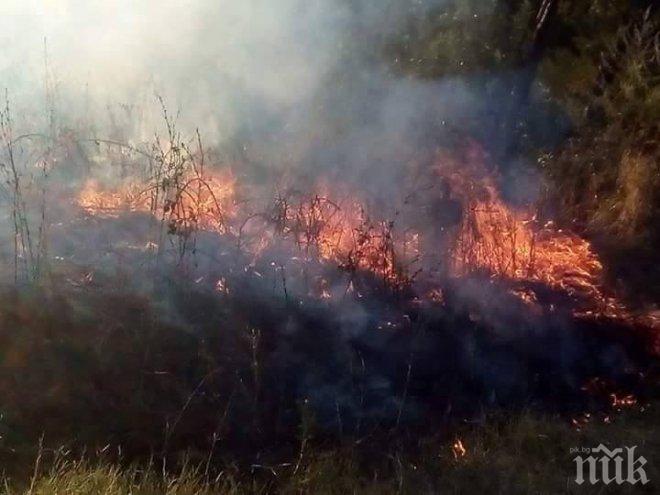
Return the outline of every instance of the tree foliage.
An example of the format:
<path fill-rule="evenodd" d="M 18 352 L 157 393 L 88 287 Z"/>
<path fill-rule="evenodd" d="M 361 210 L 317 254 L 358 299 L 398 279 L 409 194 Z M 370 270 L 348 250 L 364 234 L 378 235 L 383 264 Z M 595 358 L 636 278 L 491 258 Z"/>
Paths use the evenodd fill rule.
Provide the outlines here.
<path fill-rule="evenodd" d="M 658 167 L 660 126 L 660 55 L 659 14 L 649 1 L 600 0 L 450 0 L 440 3 L 427 17 L 414 19 L 387 45 L 387 57 L 394 69 L 402 73 L 424 78 L 460 77 L 480 81 L 486 89 L 497 80 L 503 81 L 508 90 L 484 94 L 498 105 L 511 108 L 496 125 L 506 130 L 514 143 L 496 158 L 503 164 L 524 155 L 541 164 L 548 178 L 556 205 L 565 222 L 629 247 L 652 247 L 658 242 L 660 171 Z M 539 111 L 545 112 L 546 118 L 535 118 Z"/>

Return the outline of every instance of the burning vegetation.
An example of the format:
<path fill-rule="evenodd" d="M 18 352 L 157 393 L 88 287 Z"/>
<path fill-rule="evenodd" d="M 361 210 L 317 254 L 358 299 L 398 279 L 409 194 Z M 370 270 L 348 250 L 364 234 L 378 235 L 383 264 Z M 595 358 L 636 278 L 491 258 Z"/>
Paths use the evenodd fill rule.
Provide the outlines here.
<path fill-rule="evenodd" d="M 134 481 L 103 465 L 155 458 L 163 479 L 135 473 L 145 484 L 182 483 L 176 472 L 185 451 L 203 474 L 206 490 L 233 490 L 230 471 L 268 492 L 288 478 L 300 493 L 315 487 L 313 466 L 331 470 L 313 449 L 331 447 L 376 481 L 383 469 L 397 475 L 394 492 L 400 493 L 422 454 L 456 473 L 487 463 L 490 442 L 510 448 L 491 428 L 544 450 L 547 436 L 527 414 L 551 418 L 567 437 L 617 425 L 625 415 L 645 415 L 657 400 L 660 318 L 657 302 L 659 147 L 657 135 L 659 40 L 656 12 L 613 4 L 613 13 L 556 2 L 495 2 L 507 16 L 472 2 L 413 2 L 404 15 L 393 1 L 382 18 L 368 1 L 315 3 L 295 16 L 297 0 L 274 0 L 265 18 L 227 0 L 227 14 L 191 7 L 197 25 L 213 24 L 213 44 L 187 32 L 189 19 L 175 17 L 181 41 L 135 64 L 162 70 L 163 86 L 184 108 L 172 115 L 153 77 L 154 101 L 107 105 L 80 98 L 80 88 L 60 94 L 47 43 L 43 46 L 45 110 L 17 111 L 7 91 L 0 126 L 0 462 L 23 466 L 22 441 L 37 459 L 28 494 L 38 493 L 43 456 L 58 481 L 90 466 L 67 463 L 89 451 L 114 484 L 133 487 Z M 556 66 L 569 53 L 574 66 L 590 62 L 584 72 Z M 228 66 L 206 75 L 217 59 Z M 144 39 L 163 37 L 161 26 Z M 551 35 L 569 38 L 555 45 Z"/>
<path fill-rule="evenodd" d="M 537 204 L 513 204 L 502 196 L 496 163 L 478 142 L 466 136 L 463 143 L 402 165 L 412 179 L 401 183 L 402 194 L 384 201 L 356 185 L 325 175 L 308 182 L 284 173 L 275 182 L 259 181 L 241 172 L 242 164 L 226 165 L 195 136 L 188 145 L 165 115 L 169 136 L 140 149 L 117 143 L 94 142 L 95 153 L 109 157 L 100 166 L 115 169 L 113 149 L 122 148 L 121 159 L 132 163 L 131 171 L 102 177 L 93 167 L 73 184 L 51 183 L 48 196 L 74 200 L 55 203 L 62 220 L 45 234 L 50 211 L 43 211 L 36 241 L 29 208 L 46 190 L 11 178 L 16 189 L 14 280 L 41 288 L 32 300 L 19 296 L 18 310 L 3 317 L 32 333 L 45 321 L 57 322 L 64 317 L 48 307 L 95 317 L 67 317 L 76 346 L 100 358 L 98 369 L 68 392 L 58 392 L 59 381 L 69 380 L 55 372 L 51 378 L 54 397 L 66 394 L 73 410 L 83 389 L 96 396 L 93 384 L 116 375 L 115 362 L 139 376 L 147 404 L 165 392 L 172 400 L 158 409 L 137 405 L 121 427 L 133 431 L 153 425 L 142 433 L 149 446 L 161 443 L 163 462 L 191 438 L 204 444 L 205 431 L 239 448 L 241 431 L 263 438 L 275 438 L 312 414 L 323 434 L 360 435 L 366 428 L 411 427 L 420 421 L 445 427 L 453 421 L 478 418 L 484 407 L 519 408 L 532 401 L 565 416 L 580 431 L 596 419 L 608 424 L 621 408 L 644 408 L 647 378 L 658 352 L 658 316 L 647 310 L 632 310 L 607 286 L 603 264 L 589 241 L 543 217 Z M 133 393 L 119 379 L 95 398 L 117 414 L 116 399 Z M 24 348 L 15 335 L 7 340 L 17 363 L 40 351 L 38 346 Z M 70 146 L 54 146 L 45 169 L 55 174 L 66 153 L 71 161 Z M 456 462 L 471 455 L 457 437 L 449 447 Z M 22 400 L 10 381 L 0 381 L 0 389 L 13 404 Z M 84 328 L 90 324 L 103 334 L 100 345 Z M 28 309 L 34 304 L 44 308 L 35 320 Z M 181 338 L 189 342 L 180 350 L 168 347 Z M 27 423 L 36 411 L 27 411 L 17 424 Z M 191 379 L 181 376 L 183 365 L 191 367 Z M 134 444 L 131 455 L 142 455 L 143 446 Z M 217 424 L 216 411 L 225 411 Z"/>
<path fill-rule="evenodd" d="M 415 298 L 428 298 L 430 302 L 443 292 L 443 277 L 428 277 L 426 272 L 442 271 L 451 278 L 469 277 L 478 274 L 512 283 L 510 292 L 530 306 L 540 305 L 534 284 L 563 293 L 574 305 L 573 313 L 578 317 L 615 319 L 648 330 L 656 342 L 660 320 L 653 312 L 635 314 L 606 289 L 602 263 L 588 241 L 573 233 L 556 227 L 552 220 L 541 221 L 533 205 L 515 207 L 507 205 L 499 193 L 495 174 L 482 149 L 474 141 L 453 156 L 444 151 L 432 165 L 431 189 L 435 195 L 438 187 L 444 203 L 438 207 L 457 211 L 455 225 L 448 227 L 429 224 L 426 231 L 401 225 L 399 219 L 373 218 L 359 192 L 341 183 L 332 185 L 326 178 L 314 185 L 311 192 L 280 193 L 258 213 L 242 210 L 236 195 L 236 179 L 230 169 L 213 173 L 205 172 L 201 163 L 198 170 L 194 156 L 168 158 L 168 154 L 179 153 L 174 146 L 159 156 L 160 163 L 178 171 L 178 176 L 170 177 L 161 169 L 146 182 L 124 180 L 120 186 L 102 189 L 94 179 L 86 180 L 75 202 L 85 213 L 96 217 L 115 218 L 133 212 L 148 213 L 167 226 L 167 233 L 185 241 L 201 231 L 238 238 L 253 258 L 264 255 L 272 243 L 287 241 L 293 245 L 291 259 L 316 260 L 334 264 L 339 270 L 350 274 L 347 290 L 352 287 L 353 277 L 360 272 L 367 272 L 380 280 L 385 288 L 395 291 L 412 288 L 417 278 L 436 285 L 423 294 L 416 293 Z M 243 194 L 257 196 L 264 191 L 241 184 Z M 322 298 L 332 297 L 327 289 L 331 283 L 323 279 L 320 292 Z M 438 266 L 424 266 L 422 262 L 431 254 Z M 256 217 L 261 220 L 259 227 L 246 228 Z M 167 160 L 180 160 L 183 166 L 173 165 Z"/>

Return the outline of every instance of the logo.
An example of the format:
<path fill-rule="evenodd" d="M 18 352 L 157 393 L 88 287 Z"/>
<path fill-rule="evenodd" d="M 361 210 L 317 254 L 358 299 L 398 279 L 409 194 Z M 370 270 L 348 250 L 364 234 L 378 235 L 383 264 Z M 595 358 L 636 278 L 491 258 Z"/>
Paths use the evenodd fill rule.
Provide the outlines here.
<path fill-rule="evenodd" d="M 588 481 L 592 486 L 600 482 L 606 485 L 614 482 L 618 485 L 629 483 L 633 485 L 639 483 L 646 485 L 649 481 L 644 468 L 648 461 L 642 456 L 636 456 L 635 451 L 638 446 L 610 449 L 601 444 L 594 448 L 572 448 L 570 453 L 585 454 L 585 456 L 577 455 L 574 459 L 576 466 L 576 476 L 575 481 L 579 486 Z"/>

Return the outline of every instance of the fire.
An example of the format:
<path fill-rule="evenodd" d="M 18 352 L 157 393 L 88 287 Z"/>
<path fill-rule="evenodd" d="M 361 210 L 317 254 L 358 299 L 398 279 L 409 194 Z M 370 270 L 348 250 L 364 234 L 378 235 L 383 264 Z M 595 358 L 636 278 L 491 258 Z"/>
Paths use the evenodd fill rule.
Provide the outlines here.
<path fill-rule="evenodd" d="M 638 404 L 638 400 L 636 396 L 630 393 L 613 390 L 614 384 L 599 377 L 594 377 L 588 381 L 583 385 L 582 390 L 595 397 L 600 397 L 607 400 L 612 408 L 620 410 L 620 409 L 633 407 Z"/>
<path fill-rule="evenodd" d="M 637 399 L 631 394 L 627 394 L 622 396 L 615 393 L 610 393 L 611 404 L 613 408 L 618 408 L 631 407 L 637 405 Z"/>
<path fill-rule="evenodd" d="M 528 211 L 517 211 L 509 207 L 500 196 L 494 175 L 487 170 L 485 156 L 475 146 L 460 160 L 448 155 L 440 157 L 433 170 L 449 184 L 452 196 L 463 205 L 462 219 L 449 253 L 451 275 L 461 276 L 480 271 L 492 276 L 514 280 L 539 282 L 596 303 L 583 313 L 621 316 L 625 310 L 617 301 L 604 295 L 601 286 L 603 267 L 587 241 L 573 234 L 556 229 L 551 222 L 539 227 L 533 214 Z M 371 218 L 357 194 L 345 194 L 351 188 L 321 183 L 314 194 L 304 197 L 277 197 L 270 219 L 276 234 L 292 239 L 299 249 L 327 261 L 333 261 L 348 272 L 370 271 L 392 285 L 408 284 L 409 280 L 402 267 L 419 256 L 424 233 L 411 231 L 396 235 L 393 222 Z M 114 188 L 104 188 L 95 180 L 88 181 L 78 196 L 76 203 L 91 215 L 114 218 L 123 212 L 150 212 L 168 221 L 170 233 L 187 235 L 193 228 L 227 234 L 229 219 L 238 214 L 235 203 L 235 179 L 229 173 L 196 175 L 188 172 L 176 182 L 157 184 L 126 183 Z M 275 237 L 263 229 L 257 242 L 252 242 L 251 250 L 257 255 L 269 245 Z M 519 290 L 515 293 L 530 305 L 537 300 L 532 290 Z M 332 190 L 340 190 L 343 194 L 333 194 Z"/>
<path fill-rule="evenodd" d="M 550 221 L 541 223 L 531 207 L 512 208 L 500 195 L 495 173 L 489 169 L 487 155 L 475 144 L 470 142 L 463 153 L 440 153 L 432 168 L 435 181 L 442 184 L 442 198 L 460 205 L 456 226 L 442 231 L 446 240 L 437 244 L 432 226 L 412 229 L 370 214 L 368 204 L 354 188 L 337 182 L 319 181 L 310 193 L 278 196 L 270 205 L 268 212 L 240 211 L 236 199 L 236 180 L 230 172 L 202 172 L 193 166 L 173 176 L 145 182 L 125 182 L 114 188 L 103 187 L 98 181 L 89 180 L 77 196 L 77 204 L 89 214 L 102 217 L 116 217 L 125 212 L 148 212 L 162 220 L 171 234 L 187 237 L 196 230 L 235 235 L 240 248 L 253 256 L 253 263 L 278 239 L 289 239 L 304 255 L 303 260 L 317 259 L 333 263 L 352 277 L 358 272 L 370 272 L 390 288 L 409 287 L 421 269 L 415 263 L 436 246 L 437 254 L 444 260 L 449 276 L 460 277 L 477 273 L 521 283 L 510 291 L 531 308 L 540 309 L 536 291 L 526 284 L 541 284 L 567 294 L 575 302 L 574 314 L 579 317 L 616 319 L 656 330 L 660 327 L 658 314 L 635 315 L 605 290 L 603 265 L 588 241 L 573 233 L 561 230 Z M 444 301 L 442 280 L 432 280 L 424 290 L 423 300 L 439 304 Z M 332 295 L 326 284 L 315 292 L 321 299 L 330 299 Z M 660 353 L 660 336 L 654 344 Z"/>
<path fill-rule="evenodd" d="M 168 225 L 171 233 L 179 233 L 186 229 L 194 229 L 213 231 L 223 234 L 226 230 L 226 220 L 234 214 L 235 179 L 230 173 L 222 173 L 197 175 L 190 173 L 180 178 L 178 184 L 158 183 L 125 182 L 116 187 L 105 187 L 95 180 L 88 180 L 76 198 L 76 203 L 88 214 L 99 217 L 112 218 L 127 212 L 148 212 L 168 221 Z"/>
<path fill-rule="evenodd" d="M 146 196 L 135 183 L 130 183 L 115 189 L 104 188 L 97 180 L 89 179 L 85 184 L 77 197 L 76 202 L 81 208 L 91 215 L 101 217 L 117 217 L 124 212 L 149 211 L 150 207 Z"/>
<path fill-rule="evenodd" d="M 227 281 L 224 277 L 222 277 L 216 281 L 215 288 L 216 292 L 223 294 L 229 294 L 230 290 Z"/>
<path fill-rule="evenodd" d="M 604 288 L 604 272 L 602 264 L 589 242 L 575 234 L 559 229 L 550 221 L 540 225 L 534 212 L 530 209 L 517 210 L 507 205 L 500 195 L 494 174 L 487 169 L 485 156 L 477 147 L 471 146 L 460 161 L 453 156 L 440 156 L 434 168 L 435 172 L 448 182 L 451 193 L 464 206 L 459 229 L 449 255 L 451 259 L 450 271 L 456 277 L 480 271 L 494 277 L 521 282 L 536 282 L 564 292 L 579 302 L 574 314 L 583 317 L 605 317 L 640 323 L 651 328 L 658 328 L 658 319 L 651 314 L 638 317 L 630 312 L 623 303 L 608 295 Z M 529 305 L 537 304 L 536 294 L 528 288 L 511 291 Z"/>
<path fill-rule="evenodd" d="M 339 267 L 349 272 L 368 271 L 379 277 L 392 287 L 409 283 L 402 267 L 401 253 L 414 253 L 418 245 L 418 236 L 412 233 L 400 240 L 394 236 L 394 223 L 370 218 L 363 203 L 353 197 L 343 201 L 334 201 L 327 186 L 322 186 L 316 194 L 294 202 L 281 198 L 277 199 L 274 217 L 278 232 L 282 235 L 291 237 L 299 248 L 308 254 L 314 252 L 319 258 L 337 263 Z"/>
<path fill-rule="evenodd" d="M 454 456 L 455 460 L 466 456 L 467 452 L 467 450 L 464 445 L 461 439 L 456 439 L 452 445 L 452 452 Z"/>
<path fill-rule="evenodd" d="M 592 415 L 589 413 L 582 413 L 576 417 L 571 419 L 571 425 L 576 431 L 580 431 L 591 423 L 592 419 Z"/>
<path fill-rule="evenodd" d="M 517 211 L 507 205 L 501 197 L 496 184 L 495 175 L 487 170 L 484 156 L 477 150 L 470 150 L 460 162 L 451 157 L 441 157 L 435 168 L 436 172 L 449 182 L 451 193 L 464 205 L 460 227 L 451 254 L 451 272 L 457 276 L 482 271 L 497 277 L 540 282 L 566 291 L 571 294 L 589 293 L 593 295 L 599 292 L 597 285 L 601 279 L 603 267 L 588 242 L 576 235 L 557 230 L 551 221 L 539 228 L 535 214 L 531 211 Z"/>

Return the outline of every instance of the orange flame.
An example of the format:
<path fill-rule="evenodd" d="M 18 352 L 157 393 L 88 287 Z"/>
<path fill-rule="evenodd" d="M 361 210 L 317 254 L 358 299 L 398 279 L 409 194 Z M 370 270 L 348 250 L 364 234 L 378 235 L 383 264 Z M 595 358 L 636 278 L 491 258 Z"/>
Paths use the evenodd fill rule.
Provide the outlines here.
<path fill-rule="evenodd" d="M 176 185 L 170 183 L 141 186 L 135 183 L 125 183 L 114 189 L 104 188 L 96 181 L 87 181 L 76 201 L 87 212 L 95 216 L 115 217 L 124 212 L 149 212 L 167 221 L 170 233 L 187 235 L 194 230 L 205 230 L 219 233 L 238 232 L 240 245 L 257 257 L 279 236 L 291 239 L 305 253 L 336 264 L 348 272 L 370 272 L 392 287 L 406 286 L 413 280 L 406 268 L 425 253 L 420 253 L 421 245 L 428 246 L 431 236 L 421 231 L 395 231 L 394 223 L 369 217 L 366 206 L 350 188 L 340 184 L 319 183 L 313 195 L 277 198 L 270 217 L 252 214 L 238 229 L 232 229 L 231 220 L 240 216 L 235 201 L 236 181 L 229 172 L 198 175 L 192 171 L 179 179 Z M 539 283 L 566 293 L 576 301 L 575 316 L 614 318 L 656 330 L 660 329 L 660 314 L 651 313 L 639 316 L 631 313 L 624 304 L 605 292 L 602 264 L 588 241 L 572 233 L 559 230 L 550 221 L 541 226 L 531 208 L 511 208 L 500 195 L 495 174 L 488 169 L 486 156 L 477 145 L 471 144 L 458 159 L 456 154 L 440 154 L 433 168 L 434 173 L 449 187 L 443 192 L 462 205 L 462 216 L 446 255 L 451 276 L 462 276 L 477 272 L 508 280 Z M 517 287 L 511 292 L 531 307 L 538 304 L 537 295 L 531 287 Z M 429 301 L 442 302 L 442 287 L 427 291 Z M 329 298 L 330 292 L 324 287 L 318 291 L 322 298 Z M 660 330 L 654 349 L 660 353 Z M 262 218 L 261 223 L 249 223 L 250 218 Z"/>
<path fill-rule="evenodd" d="M 456 439 L 452 445 L 452 452 L 454 456 L 455 460 L 466 456 L 467 452 L 467 450 L 464 445 L 461 439 Z"/>
<path fill-rule="evenodd" d="M 658 330 L 660 321 L 653 313 L 641 316 L 633 315 L 622 302 L 606 294 L 604 287 L 603 266 L 588 241 L 572 233 L 555 228 L 551 221 L 539 228 L 535 215 L 530 211 L 514 210 L 503 201 L 496 185 L 495 175 L 487 170 L 485 155 L 473 145 L 460 161 L 451 156 L 440 156 L 434 171 L 449 183 L 452 195 L 461 201 L 464 207 L 459 231 L 451 251 L 451 273 L 460 276 L 478 271 L 487 273 L 494 277 L 520 281 L 538 282 L 563 291 L 583 304 L 575 311 L 576 316 L 615 318 Z M 512 292 L 530 305 L 536 303 L 536 296 L 531 289 L 520 290 Z"/>
<path fill-rule="evenodd" d="M 403 239 L 395 239 L 392 222 L 372 220 L 366 213 L 367 209 L 359 200 L 351 199 L 341 202 L 335 202 L 329 192 L 329 186 L 323 185 L 315 195 L 293 204 L 283 199 L 278 200 L 276 217 L 280 233 L 291 236 L 299 247 L 309 253 L 311 249 L 322 259 L 337 262 L 340 267 L 348 271 L 362 270 L 371 272 L 381 278 L 389 285 L 394 286 L 405 284 L 409 281 L 401 267 L 400 253 L 407 253 L 401 256 L 410 258 L 410 254 L 418 251 L 419 239 L 417 235 L 408 233 Z"/>
<path fill-rule="evenodd" d="M 211 174 L 206 172 L 203 176 L 183 176 L 180 187 L 166 187 L 161 184 L 142 184 L 138 182 L 127 182 L 113 188 L 102 186 L 97 180 L 88 180 L 76 198 L 77 204 L 90 215 L 108 218 L 113 218 L 127 212 L 148 212 L 169 220 L 172 225 L 192 224 L 197 229 L 224 233 L 226 219 L 234 215 L 235 178 L 227 172 Z"/>
<path fill-rule="evenodd" d="M 116 189 L 110 189 L 104 188 L 97 180 L 91 179 L 87 181 L 78 195 L 76 201 L 78 205 L 91 215 L 102 217 L 116 217 L 125 212 L 144 211 L 149 211 L 150 207 L 147 196 L 142 193 L 138 185 L 134 183 L 130 183 L 122 186 Z"/>

